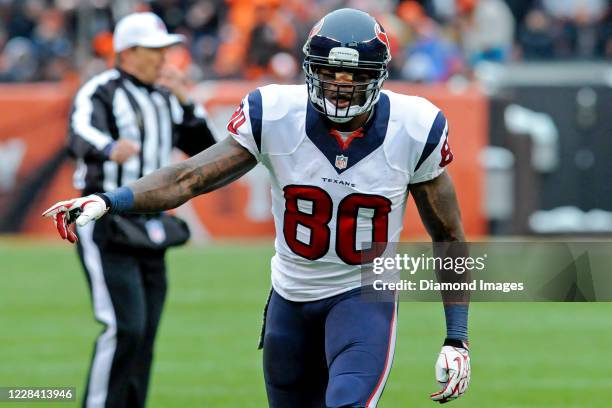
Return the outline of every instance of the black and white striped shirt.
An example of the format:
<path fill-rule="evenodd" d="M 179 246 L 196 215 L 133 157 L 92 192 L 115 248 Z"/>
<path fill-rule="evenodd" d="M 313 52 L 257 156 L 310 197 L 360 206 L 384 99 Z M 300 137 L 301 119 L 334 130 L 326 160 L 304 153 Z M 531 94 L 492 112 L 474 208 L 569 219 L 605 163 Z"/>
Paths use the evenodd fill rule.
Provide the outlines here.
<path fill-rule="evenodd" d="M 68 148 L 73 157 L 77 159 L 77 166 L 74 177 L 74 186 L 86 195 L 96 192 L 108 191 L 129 183 L 159 168 L 170 164 L 172 147 L 176 147 L 190 155 L 195 155 L 216 142 L 206 119 L 206 113 L 201 106 L 181 105 L 178 99 L 167 90 L 158 86 L 146 84 L 119 69 L 110 69 L 90 79 L 79 90 L 74 100 L 72 111 L 70 115 Z M 120 138 L 132 140 L 141 146 L 140 154 L 132 157 L 121 165 L 108 159 L 113 142 Z"/>

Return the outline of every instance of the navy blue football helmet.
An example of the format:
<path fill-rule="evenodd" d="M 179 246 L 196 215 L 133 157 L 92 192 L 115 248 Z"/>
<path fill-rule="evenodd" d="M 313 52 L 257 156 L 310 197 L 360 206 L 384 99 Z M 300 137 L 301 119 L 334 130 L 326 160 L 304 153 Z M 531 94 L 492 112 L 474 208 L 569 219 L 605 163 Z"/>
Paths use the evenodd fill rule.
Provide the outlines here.
<path fill-rule="evenodd" d="M 343 123 L 371 109 L 378 101 L 381 88 L 388 75 L 388 67 L 391 57 L 388 38 L 382 26 L 371 15 L 358 10 L 346 8 L 331 12 L 324 17 L 313 27 L 303 48 L 305 56 L 303 65 L 309 92 L 309 97 L 313 107 L 334 122 Z M 350 82 L 337 81 L 336 72 L 347 72 L 353 75 Z"/>

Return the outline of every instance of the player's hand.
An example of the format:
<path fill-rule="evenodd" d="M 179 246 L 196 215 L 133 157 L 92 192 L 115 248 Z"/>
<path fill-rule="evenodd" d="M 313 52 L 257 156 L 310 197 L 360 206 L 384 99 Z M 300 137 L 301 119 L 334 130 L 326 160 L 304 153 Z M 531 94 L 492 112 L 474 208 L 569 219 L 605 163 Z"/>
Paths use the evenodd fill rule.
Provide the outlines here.
<path fill-rule="evenodd" d="M 90 222 L 98 219 L 104 215 L 108 210 L 106 203 L 102 198 L 96 195 L 89 195 L 89 196 L 58 202 L 45 211 L 42 215 L 53 219 L 59 234 L 62 238 L 72 243 L 77 242 L 77 235 L 70 229 L 70 225 L 75 221 L 78 226 L 83 226 Z"/>
<path fill-rule="evenodd" d="M 442 347 L 435 366 L 435 371 L 436 379 L 441 386 L 441 389 L 430 396 L 432 400 L 441 403 L 445 403 L 458 398 L 464 394 L 468 387 L 471 373 L 469 351 L 466 344 L 464 347 L 457 347 L 446 345 Z"/>
<path fill-rule="evenodd" d="M 119 139 L 114 143 L 110 152 L 109 159 L 119 164 L 123 164 L 130 158 L 140 152 L 140 148 L 139 144 L 133 141 L 126 139 Z"/>

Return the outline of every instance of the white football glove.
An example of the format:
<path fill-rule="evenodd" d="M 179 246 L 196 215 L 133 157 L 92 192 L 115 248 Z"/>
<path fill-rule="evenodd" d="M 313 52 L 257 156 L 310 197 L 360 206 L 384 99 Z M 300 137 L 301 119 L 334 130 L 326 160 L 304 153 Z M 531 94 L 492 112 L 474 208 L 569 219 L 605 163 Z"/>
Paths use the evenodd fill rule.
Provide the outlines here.
<path fill-rule="evenodd" d="M 75 221 L 79 226 L 83 226 L 91 221 L 95 221 L 104 215 L 108 210 L 106 203 L 102 198 L 96 195 L 89 195 L 89 196 L 58 202 L 42 213 L 43 216 L 52 217 L 60 236 L 72 243 L 77 242 L 77 235 L 68 227 Z"/>
<path fill-rule="evenodd" d="M 451 401 L 458 398 L 464 394 L 468 387 L 471 373 L 469 351 L 465 342 L 463 347 L 457 347 L 446 345 L 442 347 L 435 366 L 435 371 L 436 379 L 442 388 L 430 396 L 433 401 L 444 403 Z"/>

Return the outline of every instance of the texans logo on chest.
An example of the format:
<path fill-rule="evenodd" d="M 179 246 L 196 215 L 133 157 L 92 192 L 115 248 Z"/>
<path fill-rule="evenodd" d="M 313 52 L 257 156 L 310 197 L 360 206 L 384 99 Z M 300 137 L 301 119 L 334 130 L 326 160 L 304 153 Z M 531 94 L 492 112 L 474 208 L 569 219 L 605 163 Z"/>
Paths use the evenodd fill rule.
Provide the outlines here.
<path fill-rule="evenodd" d="M 353 134 L 344 142 L 341 138 L 337 131 L 329 130 L 320 114 L 308 103 L 306 115 L 306 132 L 309 139 L 328 160 L 338 174 L 340 174 L 358 163 L 377 149 L 383 144 L 387 130 L 390 110 L 388 96 L 381 92 L 380 98 L 375 107 L 374 116 L 362 130 Z"/>

